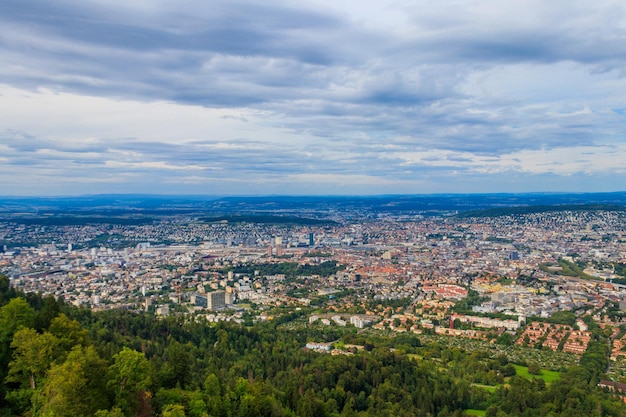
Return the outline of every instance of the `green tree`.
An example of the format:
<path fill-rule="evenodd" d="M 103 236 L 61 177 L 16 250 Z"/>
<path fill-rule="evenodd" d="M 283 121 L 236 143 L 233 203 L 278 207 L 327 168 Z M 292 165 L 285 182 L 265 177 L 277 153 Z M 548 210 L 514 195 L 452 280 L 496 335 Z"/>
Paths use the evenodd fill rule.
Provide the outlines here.
<path fill-rule="evenodd" d="M 515 367 L 511 364 L 508 364 L 503 367 L 502 368 L 501 372 L 504 377 L 511 377 L 515 375 L 516 375 L 516 371 Z"/>
<path fill-rule="evenodd" d="M 190 374 L 192 357 L 188 349 L 176 340 L 170 342 L 170 344 L 166 351 L 167 360 L 164 372 L 168 380 L 167 382 L 173 386 L 178 385 L 183 389 L 190 377 Z"/>
<path fill-rule="evenodd" d="M 221 394 L 221 388 L 219 380 L 217 376 L 213 372 L 206 377 L 204 384 L 204 388 L 207 394 L 212 397 L 219 397 Z"/>
<path fill-rule="evenodd" d="M 24 298 L 18 297 L 10 300 L 7 304 L 0 308 L 0 335 L 1 335 L 10 342 L 14 334 L 18 329 L 26 327 L 34 327 L 35 312 L 33 308 L 32 309 Z"/>
<path fill-rule="evenodd" d="M 38 331 L 42 331 L 49 328 L 52 320 L 60 314 L 60 306 L 53 296 L 49 295 L 43 298 L 43 304 L 41 308 L 37 313 L 35 320 L 35 327 Z"/>
<path fill-rule="evenodd" d="M 140 407 L 146 391 L 150 383 L 150 367 L 148 362 L 143 353 L 124 347 L 119 353 L 114 356 L 114 362 L 109 368 L 109 387 L 113 390 L 115 401 L 115 405 L 125 412 L 125 414 L 136 414 Z"/>
<path fill-rule="evenodd" d="M 86 417 L 94 415 L 96 411 L 109 409 L 109 403 L 104 376 L 106 372 L 106 362 L 101 359 L 93 347 L 86 347 L 77 346 L 72 349 L 64 363 L 52 367 L 49 371 L 43 388 L 42 409 L 42 415 L 48 417 Z"/>
<path fill-rule="evenodd" d="M 184 406 L 176 404 L 171 404 L 166 406 L 162 413 L 162 417 L 186 417 Z"/>
<path fill-rule="evenodd" d="M 201 397 L 196 395 L 193 399 L 192 397 L 189 402 L 189 413 L 190 417 L 208 417 L 208 412 L 207 414 L 208 407 L 205 401 Z"/>
<path fill-rule="evenodd" d="M 13 359 L 9 364 L 9 370 L 7 378 L 7 382 L 20 382 L 23 388 L 27 386 L 34 390 L 38 387 L 46 372 L 58 355 L 59 341 L 56 337 L 47 332 L 40 334 L 33 329 L 29 328 L 25 328 L 17 331 L 10 346 L 14 349 L 13 355 Z"/>
<path fill-rule="evenodd" d="M 0 306 L 5 304 L 12 298 L 16 297 L 16 292 L 14 288 L 10 286 L 10 281 L 8 277 L 4 275 L 0 275 Z"/>
<path fill-rule="evenodd" d="M 53 319 L 52 318 L 49 328 L 50 333 L 56 336 L 60 340 L 60 344 L 63 349 L 68 352 L 74 347 L 78 345 L 83 346 L 83 347 L 88 345 L 88 331 L 82 327 L 78 321 L 69 319 L 65 314 L 61 314 Z"/>
<path fill-rule="evenodd" d="M 541 375 L 541 369 L 538 364 L 534 362 L 530 362 L 529 364 L 528 362 L 528 373 L 534 375 Z"/>
<path fill-rule="evenodd" d="M 505 416 L 505 412 L 504 414 L 497 406 L 491 405 L 493 406 L 489 406 L 486 411 L 485 414 L 486 417 L 500 417 Z"/>
<path fill-rule="evenodd" d="M 35 311 L 30 306 L 24 298 L 13 298 L 6 304 L 0 308 L 0 382 L 4 382 L 7 375 L 7 368 L 11 358 L 10 344 L 16 331 L 23 328 L 32 328 L 34 323 Z M 2 403 L 5 398 L 6 388 L 4 384 L 0 384 L 0 407 L 2 407 Z M 2 285 L 3 279 L 0 279 L 0 288 Z"/>
<path fill-rule="evenodd" d="M 114 407 L 113 409 L 109 410 L 98 410 L 94 415 L 94 417 L 125 417 L 124 414 L 120 408 Z"/>
<path fill-rule="evenodd" d="M 223 407 L 222 394 L 220 382 L 218 378 L 215 374 L 211 373 L 206 378 L 204 384 L 204 390 L 208 397 L 208 404 L 207 404 L 210 415 L 215 416 L 222 415 Z"/>

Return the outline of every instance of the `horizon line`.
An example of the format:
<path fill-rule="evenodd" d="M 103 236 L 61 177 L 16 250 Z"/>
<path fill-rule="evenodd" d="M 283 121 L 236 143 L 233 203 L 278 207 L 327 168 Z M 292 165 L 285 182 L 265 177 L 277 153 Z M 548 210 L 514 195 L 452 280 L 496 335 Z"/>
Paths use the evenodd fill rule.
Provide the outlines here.
<path fill-rule="evenodd" d="M 187 194 L 133 193 L 117 193 L 83 194 L 35 195 L 0 195 L 0 199 L 27 199 L 38 198 L 43 199 L 68 198 L 92 198 L 115 197 L 174 198 L 264 198 L 272 197 L 281 198 L 330 198 L 335 197 L 356 198 L 379 197 L 397 197 L 462 196 L 514 195 L 587 195 L 626 194 L 626 189 L 615 191 L 538 191 L 516 192 L 464 192 L 420 193 L 399 193 L 377 194 L 213 194 Z"/>

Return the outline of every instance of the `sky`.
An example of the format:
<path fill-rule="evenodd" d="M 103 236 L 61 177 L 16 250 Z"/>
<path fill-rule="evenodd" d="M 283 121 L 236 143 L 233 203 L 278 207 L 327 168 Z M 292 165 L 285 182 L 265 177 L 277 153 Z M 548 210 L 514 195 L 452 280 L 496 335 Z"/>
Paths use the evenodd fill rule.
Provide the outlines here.
<path fill-rule="evenodd" d="M 137 193 L 148 194 L 257 195 L 347 195 L 523 192 L 598 192 L 626 190 L 626 3 L 622 0 L 398 0 L 354 1 L 334 0 L 261 1 L 219 0 L 1 0 L 0 11 L 0 196 L 30 196 Z"/>

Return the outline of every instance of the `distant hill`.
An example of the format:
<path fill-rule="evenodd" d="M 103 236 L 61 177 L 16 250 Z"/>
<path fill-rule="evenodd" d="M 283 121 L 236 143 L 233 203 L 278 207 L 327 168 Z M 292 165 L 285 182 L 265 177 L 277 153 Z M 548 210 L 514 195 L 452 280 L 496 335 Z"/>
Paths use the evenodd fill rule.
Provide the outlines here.
<path fill-rule="evenodd" d="M 0 197 L 0 213 L 54 217 L 68 214 L 98 217 L 158 217 L 184 214 L 195 217 L 213 217 L 237 215 L 275 215 L 321 219 L 333 214 L 346 213 L 367 217 L 385 214 L 399 215 L 404 214 L 433 216 L 454 214 L 478 210 L 507 209 L 523 210 L 528 207 L 541 207 L 538 211 L 554 206 L 586 206 L 601 205 L 626 207 L 626 192 L 606 193 L 567 193 L 433 194 L 411 195 L 341 196 L 234 196 L 226 197 L 194 195 L 109 195 L 58 197 Z"/>
<path fill-rule="evenodd" d="M 275 224 L 307 225 L 325 225 L 336 224 L 336 222 L 329 220 L 315 219 L 291 216 L 263 215 L 230 215 L 226 216 L 208 217 L 199 218 L 198 220 L 210 223 L 220 222 L 237 223 Z"/>
<path fill-rule="evenodd" d="M 551 205 L 503 207 L 479 210 L 473 210 L 458 214 L 456 218 L 477 218 L 496 217 L 514 215 L 519 215 L 568 211 L 626 211 L 626 207 L 615 204 L 563 204 L 561 205 Z"/>

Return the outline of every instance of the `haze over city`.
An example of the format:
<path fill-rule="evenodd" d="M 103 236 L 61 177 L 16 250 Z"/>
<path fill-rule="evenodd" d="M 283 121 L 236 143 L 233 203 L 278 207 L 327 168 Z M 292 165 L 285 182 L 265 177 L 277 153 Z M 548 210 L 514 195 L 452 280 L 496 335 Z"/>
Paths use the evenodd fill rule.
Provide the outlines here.
<path fill-rule="evenodd" d="M 212 1 L 208 2 L 136 1 L 5 1 L 0 2 L 0 177 L 0 195 L 68 195 L 112 193 L 206 194 L 221 195 L 303 194 L 468 193 L 552 191 L 621 191 L 626 180 L 625 108 L 626 4 L 618 1 L 459 1 L 295 2 Z"/>

